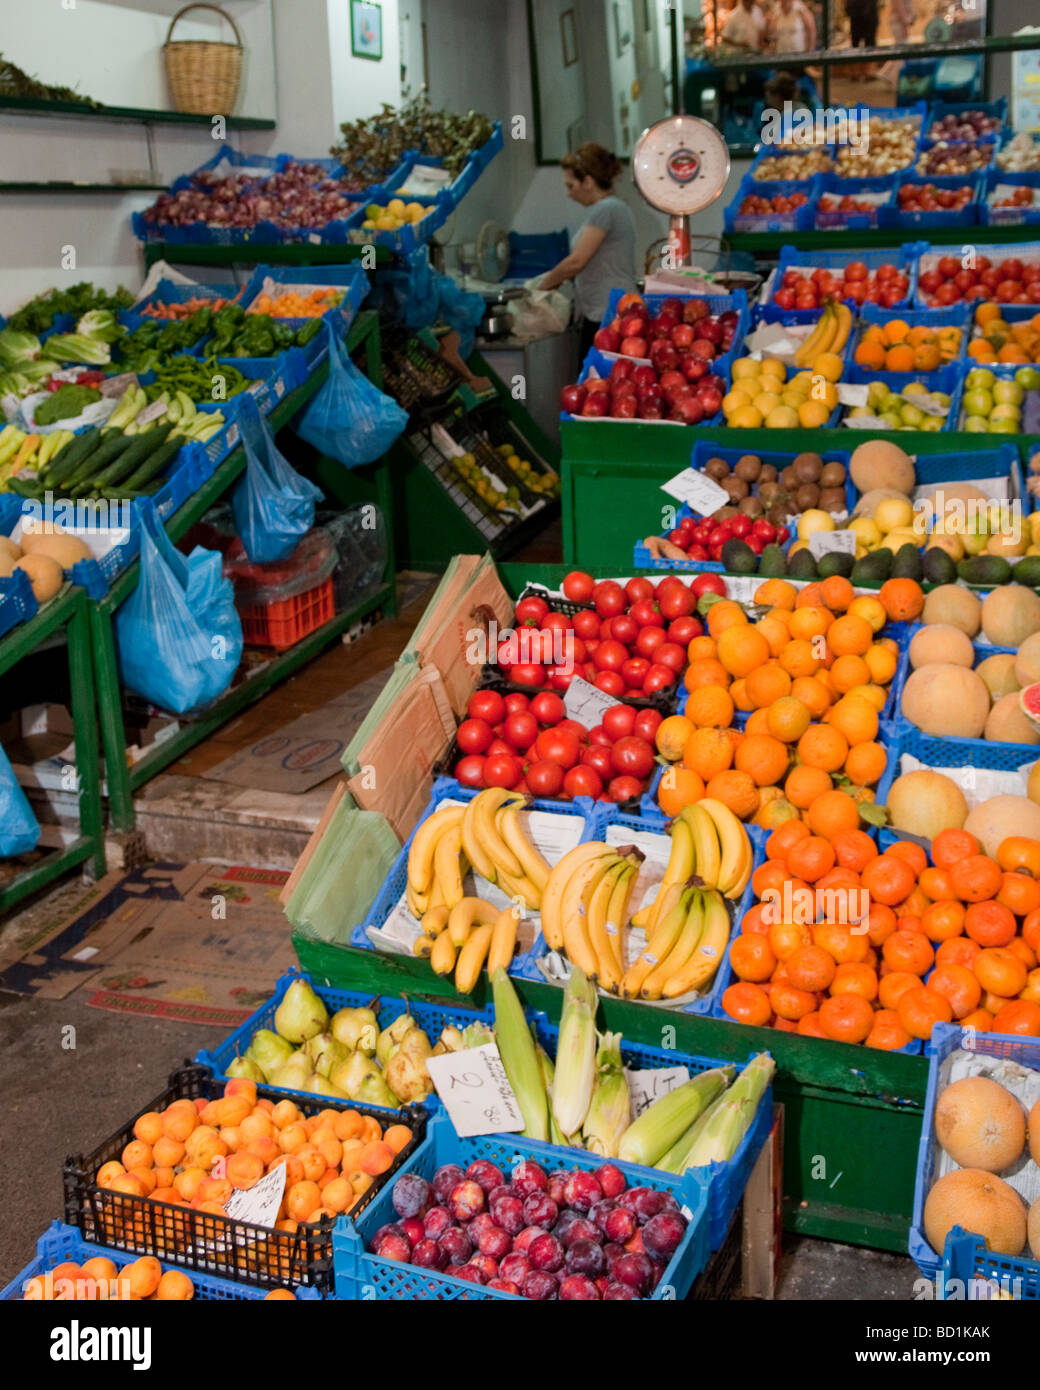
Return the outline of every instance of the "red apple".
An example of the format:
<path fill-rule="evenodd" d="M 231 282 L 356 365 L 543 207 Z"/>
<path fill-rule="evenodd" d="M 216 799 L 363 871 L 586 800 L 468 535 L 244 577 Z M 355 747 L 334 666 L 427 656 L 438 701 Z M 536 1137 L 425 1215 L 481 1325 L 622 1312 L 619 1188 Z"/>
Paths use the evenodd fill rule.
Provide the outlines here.
<path fill-rule="evenodd" d="M 624 355 L 639 358 L 647 358 L 648 343 L 646 337 L 626 336 L 621 342 L 619 350 Z"/>
<path fill-rule="evenodd" d="M 598 351 L 617 353 L 621 341 L 617 332 L 608 327 L 599 329 L 595 334 L 593 340 L 593 345 Z"/>
<path fill-rule="evenodd" d="M 564 387 L 561 393 L 561 408 L 564 412 L 572 414 L 581 414 L 586 399 L 587 393 L 584 386 L 574 384 Z"/>

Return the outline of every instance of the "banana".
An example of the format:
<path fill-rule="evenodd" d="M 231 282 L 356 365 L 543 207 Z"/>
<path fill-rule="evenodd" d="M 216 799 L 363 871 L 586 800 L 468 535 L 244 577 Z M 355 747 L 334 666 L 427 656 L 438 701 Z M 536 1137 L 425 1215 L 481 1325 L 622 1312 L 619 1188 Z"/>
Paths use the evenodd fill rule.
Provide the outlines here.
<path fill-rule="evenodd" d="M 444 930 L 437 937 L 433 944 L 430 957 L 430 963 L 435 973 L 439 975 L 448 975 L 454 969 L 457 955 L 457 948 L 448 931 Z"/>
<path fill-rule="evenodd" d="M 718 969 L 728 942 L 731 926 L 728 909 L 719 893 L 704 894 L 704 930 L 697 948 L 681 968 L 665 982 L 662 993 L 664 998 L 674 998 L 705 986 L 713 979 Z"/>
<path fill-rule="evenodd" d="M 451 911 L 448 918 L 447 931 L 454 945 L 461 948 L 465 944 L 475 927 L 482 925 L 494 925 L 500 911 L 484 900 L 477 897 L 464 897 Z"/>
<path fill-rule="evenodd" d="M 588 937 L 598 965 L 593 977 L 602 987 L 616 993 L 623 973 L 614 955 L 612 939 L 608 933 L 608 923 L 609 909 L 618 885 L 626 873 L 634 874 L 634 870 L 623 861 L 619 861 L 604 873 L 590 895 L 587 913 Z"/>
<path fill-rule="evenodd" d="M 614 992 L 616 993 L 626 969 L 626 953 L 624 947 L 624 934 L 628 904 L 638 876 L 638 869 L 633 867 L 629 870 L 625 870 L 615 887 L 607 912 L 606 930 L 620 982 Z"/>
<path fill-rule="evenodd" d="M 631 926 L 645 931 L 647 929 L 652 911 L 653 905 L 652 902 L 640 908 L 631 918 Z"/>
<path fill-rule="evenodd" d="M 440 887 L 446 907 L 450 910 L 464 897 L 460 862 L 461 850 L 461 826 L 452 826 L 438 838 L 434 853 L 434 868 L 435 878 Z"/>
<path fill-rule="evenodd" d="M 419 935 L 413 944 L 412 952 L 415 957 L 429 959 L 434 945 L 434 941 L 431 937 L 424 935 Z"/>
<path fill-rule="evenodd" d="M 406 900 L 408 908 L 414 917 L 420 920 L 430 906 L 431 893 L 418 893 L 409 882 L 406 886 Z"/>
<path fill-rule="evenodd" d="M 449 914 L 447 906 L 441 905 L 436 907 L 431 907 L 423 916 L 421 920 L 422 933 L 431 938 L 436 938 L 441 934 L 447 925 Z"/>
<path fill-rule="evenodd" d="M 564 950 L 569 960 L 590 977 L 597 975 L 597 958 L 590 939 L 587 920 L 588 904 L 594 890 L 604 875 L 620 861 L 615 851 L 609 848 L 599 858 L 586 861 L 571 875 L 562 899 L 560 913 L 564 939 Z"/>
<path fill-rule="evenodd" d="M 497 881 L 496 865 L 484 842 L 477 837 L 476 817 L 482 806 L 486 812 L 487 802 L 482 803 L 481 798 L 485 796 L 486 792 L 480 792 L 465 806 L 462 822 L 462 846 L 476 874 L 493 884 Z"/>
<path fill-rule="evenodd" d="M 526 876 L 538 889 L 544 891 L 550 872 L 550 867 L 540 852 L 529 838 L 520 817 L 520 804 L 512 803 L 500 809 L 497 819 L 498 827 L 507 845 L 519 861 Z"/>
<path fill-rule="evenodd" d="M 822 345 L 832 332 L 833 304 L 828 300 L 814 330 L 795 354 L 795 365 L 801 368 L 811 365 L 813 358 L 824 349 Z"/>
<path fill-rule="evenodd" d="M 695 874 L 708 889 L 718 887 L 721 860 L 721 846 L 715 823 L 707 812 L 697 802 L 684 807 L 681 815 L 688 825 L 694 842 L 695 862 Z"/>
<path fill-rule="evenodd" d="M 751 847 L 747 832 L 743 824 L 729 808 L 715 798 L 702 798 L 697 804 L 705 810 L 714 822 L 718 831 L 721 848 L 721 861 L 717 886 L 720 892 L 727 897 L 739 896 L 750 875 Z"/>
<path fill-rule="evenodd" d="M 679 900 L 668 912 L 651 941 L 626 973 L 622 981 L 621 993 L 623 997 L 638 998 L 643 983 L 660 962 L 674 946 L 686 921 L 694 889 L 682 890 Z"/>
<path fill-rule="evenodd" d="M 840 302 L 836 311 L 838 323 L 837 333 L 830 351 L 840 354 L 848 342 L 852 326 L 852 311 L 846 303 Z"/>
<path fill-rule="evenodd" d="M 490 977 L 498 967 L 507 970 L 511 962 L 516 945 L 517 931 L 522 914 L 518 908 L 511 904 L 500 913 L 494 925 L 487 960 L 487 970 Z"/>
<path fill-rule="evenodd" d="M 696 864 L 694 842 L 689 822 L 679 817 L 671 826 L 671 844 L 667 866 L 656 896 L 651 905 L 645 926 L 649 938 L 652 934 L 656 925 L 661 919 L 662 911 L 667 911 L 674 899 L 668 891 L 677 885 L 685 884 L 695 871 Z"/>
<path fill-rule="evenodd" d="M 455 986 L 460 993 L 470 994 L 474 988 L 489 950 L 494 930 L 494 924 L 482 923 L 472 931 L 458 955 L 455 972 Z"/>
<path fill-rule="evenodd" d="M 563 948 L 564 941 L 561 911 L 562 900 L 572 874 L 587 861 L 611 852 L 611 848 L 602 841 L 593 840 L 581 844 L 568 851 L 552 869 L 542 896 L 540 912 L 542 933 L 551 950 L 558 951 Z"/>
<path fill-rule="evenodd" d="M 433 813 L 417 829 L 410 848 L 408 858 L 408 885 L 418 894 L 428 893 L 432 885 L 434 870 L 434 856 L 437 840 L 448 828 L 461 826 L 467 807 L 445 807 Z"/>
<path fill-rule="evenodd" d="M 471 822 L 476 838 L 496 869 L 501 869 L 514 878 L 521 878 L 524 874 L 523 865 L 506 843 L 498 829 L 497 818 L 500 809 L 510 803 L 522 804 L 526 799 L 523 795 L 500 788 L 489 788 L 478 793 L 473 802 L 473 817 Z"/>
<path fill-rule="evenodd" d="M 447 907 L 442 883 L 435 873 L 433 884 L 428 899 L 426 912 L 442 907 Z"/>
<path fill-rule="evenodd" d="M 705 925 L 704 895 L 698 891 L 694 891 L 681 931 L 670 951 L 645 979 L 640 990 L 640 997 L 651 1000 L 660 998 L 665 984 L 679 973 L 698 947 Z"/>
<path fill-rule="evenodd" d="M 498 887 L 512 899 L 518 899 L 522 901 L 528 911 L 535 912 L 539 911 L 542 897 L 541 891 L 526 877 L 515 879 L 500 869 Z"/>

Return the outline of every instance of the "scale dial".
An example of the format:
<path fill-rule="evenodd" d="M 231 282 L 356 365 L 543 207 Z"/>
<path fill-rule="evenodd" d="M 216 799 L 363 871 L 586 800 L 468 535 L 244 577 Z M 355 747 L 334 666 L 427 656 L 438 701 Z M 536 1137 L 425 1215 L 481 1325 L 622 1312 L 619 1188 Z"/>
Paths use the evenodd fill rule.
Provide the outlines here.
<path fill-rule="evenodd" d="M 723 136 L 714 126 L 699 117 L 679 115 L 662 120 L 650 127 L 640 136 L 632 155 L 633 176 L 640 193 L 650 205 L 672 216 L 689 216 L 702 210 L 718 198 L 725 186 L 730 173 L 730 155 Z"/>

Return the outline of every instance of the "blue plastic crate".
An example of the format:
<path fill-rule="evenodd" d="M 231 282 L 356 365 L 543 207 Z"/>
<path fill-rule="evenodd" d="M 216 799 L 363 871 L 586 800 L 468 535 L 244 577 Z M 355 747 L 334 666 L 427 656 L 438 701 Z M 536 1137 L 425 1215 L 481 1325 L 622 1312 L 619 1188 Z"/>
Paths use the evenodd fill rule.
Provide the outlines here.
<path fill-rule="evenodd" d="M 759 183 L 776 182 L 793 183 L 804 187 L 820 176 L 817 171 L 802 177 L 792 174 L 782 180 L 770 179 L 759 179 L 757 173 L 766 159 L 782 160 L 786 163 L 800 158 L 806 154 L 809 150 L 792 150 L 769 146 L 762 146 L 752 163 L 747 176 L 751 181 L 753 186 Z M 833 161 L 835 149 L 833 143 L 814 147 L 816 151 L 829 155 Z"/>
<path fill-rule="evenodd" d="M 931 211 L 904 210 L 898 202 L 898 191 L 893 197 L 891 203 L 882 210 L 878 225 L 907 231 L 940 227 L 972 226 L 980 221 L 980 201 L 984 175 L 980 170 L 967 176 L 953 175 L 931 177 L 907 173 L 899 178 L 899 186 L 932 186 L 938 189 L 956 190 L 967 185 L 973 188 L 973 199 L 961 209 L 939 209 Z"/>
<path fill-rule="evenodd" d="M 779 231 L 792 232 L 813 229 L 815 206 L 820 190 L 820 176 L 807 180 L 754 180 L 747 173 L 741 181 L 733 199 L 724 211 L 724 229 L 726 233 L 753 231 Z M 788 212 L 742 213 L 740 207 L 745 197 L 751 194 L 764 198 L 788 196 L 794 193 L 803 193 L 808 200 L 805 204 Z"/>
<path fill-rule="evenodd" d="M 69 1261 L 81 1265 L 88 1259 L 99 1257 L 107 1258 L 120 1268 L 140 1258 L 137 1254 L 84 1241 L 78 1229 L 56 1220 L 37 1240 L 37 1254 L 0 1293 L 0 1301 L 18 1301 L 26 1282 L 35 1277 L 46 1274 L 60 1264 Z M 164 1272 L 168 1269 L 180 1270 L 191 1279 L 194 1289 L 194 1298 L 203 1301 L 260 1301 L 266 1297 L 267 1290 L 238 1283 L 173 1263 L 163 1256 L 160 1260 Z M 298 1286 L 292 1290 L 298 1300 L 321 1301 L 321 1293 L 314 1287 Z"/>
<path fill-rule="evenodd" d="M 255 267 L 250 279 L 242 291 L 241 303 L 247 311 L 261 292 L 265 279 L 287 287 L 326 286 L 344 290 L 344 295 L 338 306 L 329 312 L 328 318 L 339 328 L 348 328 L 371 288 L 368 277 L 359 265 L 298 267 L 262 264 Z"/>
<path fill-rule="evenodd" d="M 742 354 L 744 340 L 750 329 L 750 312 L 747 296 L 741 288 L 730 294 L 685 295 L 642 295 L 649 317 L 656 316 L 667 299 L 698 299 L 706 302 L 711 316 L 716 317 L 726 312 L 737 311 L 738 317 L 731 348 L 710 364 L 715 374 L 727 376 L 733 361 Z M 619 288 L 611 290 L 606 311 L 601 323 L 601 327 L 607 327 L 617 315 L 617 306 L 626 292 Z"/>
<path fill-rule="evenodd" d="M 466 802 L 478 794 L 475 789 L 459 788 L 453 779 L 440 779 L 433 789 L 431 799 L 403 847 L 366 916 L 365 922 L 354 927 L 349 944 L 369 950 L 376 950 L 366 931 L 366 927 L 378 928 L 383 926 L 393 909 L 401 899 L 406 887 L 408 854 L 419 827 L 447 799 Z M 585 798 L 578 798 L 571 802 L 533 800 L 528 809 L 578 817 L 581 823 L 580 843 L 593 838 L 595 821 L 592 802 Z M 539 930 L 531 952 L 515 955 L 509 968 L 509 973 L 522 977 L 529 958 L 541 952 L 544 941 Z M 431 976 L 431 983 L 435 983 L 436 977 Z"/>
<path fill-rule="evenodd" d="M 23 570 L 15 570 L 10 577 L 0 577 L 0 638 L 19 623 L 34 617 L 38 610 L 38 605 L 32 590 L 28 574 Z M 9 533 L 0 526 L 0 533 Z"/>
<path fill-rule="evenodd" d="M 945 246 L 933 246 L 925 240 L 918 244 L 917 273 L 913 284 L 914 306 L 919 308 L 928 307 L 925 294 L 920 287 L 920 276 L 928 270 L 937 267 L 940 260 L 958 250 Z M 1040 261 L 1040 241 L 1016 243 L 1012 245 L 993 245 L 982 248 L 994 267 L 999 267 L 1008 260 L 1015 259 L 1026 261 Z M 1040 306 L 1025 306 L 1001 305 L 1002 310 L 1028 309 L 1027 317 L 1040 310 Z"/>
<path fill-rule="evenodd" d="M 943 308 L 905 310 L 898 317 L 912 328 L 918 326 L 933 328 L 956 327 L 962 329 L 961 346 L 955 362 L 964 360 L 972 321 L 972 305 L 967 302 Z M 863 336 L 863 329 L 870 324 L 883 325 L 892 319 L 893 312 L 874 304 L 866 304 L 860 308 L 856 330 L 852 336 L 855 340 L 852 356 Z M 871 373 L 872 377 L 879 374 Z"/>
<path fill-rule="evenodd" d="M 855 230 L 885 226 L 881 216 L 892 205 L 897 185 L 897 176 L 893 174 L 873 177 L 843 178 L 833 172 L 819 175 L 816 191 L 815 229 L 830 230 L 834 229 Z M 840 198 L 847 196 L 856 197 L 864 194 L 883 194 L 884 198 L 872 210 L 865 212 L 824 211 L 819 202 L 825 195 Z"/>
<path fill-rule="evenodd" d="M 962 379 L 958 403 L 958 418 L 960 422 L 955 428 L 964 429 L 963 397 L 969 389 L 966 384 L 968 374 L 974 370 L 986 370 L 992 372 L 997 380 L 1013 381 L 1017 373 L 1029 364 L 989 363 L 976 363 L 969 356 L 960 365 Z M 1025 512 L 1032 510 L 1036 499 L 1022 487 L 1018 495 L 1023 502 Z M 975 437 L 985 441 L 992 448 L 991 441 L 997 441 L 1008 436 L 980 431 Z M 1040 304 L 1032 307 L 1036 313 L 1040 313 Z M 1017 449 L 1013 445 L 1004 447 L 1014 449 L 1017 456 Z"/>
<path fill-rule="evenodd" d="M 699 441 L 693 445 L 690 464 L 691 469 L 703 472 L 708 458 L 721 458 L 732 467 L 742 457 L 748 453 L 747 449 L 716 443 L 712 441 Z M 850 515 L 855 503 L 857 494 L 849 473 L 851 454 L 849 450 L 831 449 L 823 452 L 820 456 L 825 463 L 840 462 L 846 469 L 846 501 Z M 794 452 L 762 451 L 754 450 L 756 455 L 764 465 L 774 465 L 779 475 L 798 455 Z M 752 495 L 757 495 L 757 484 L 752 489 Z"/>
<path fill-rule="evenodd" d="M 1008 1256 L 989 1251 L 981 1237 L 965 1232 L 957 1225 L 947 1236 L 944 1250 L 941 1276 L 937 1292 L 937 1301 L 982 1301 L 994 1298 L 1010 1298 L 1014 1300 L 1040 1302 L 1040 1262 L 1028 1258 Z"/>
<path fill-rule="evenodd" d="M 852 366 L 846 379 L 851 384 L 869 384 L 880 381 L 896 394 L 900 394 L 905 386 L 919 382 L 930 392 L 942 392 L 950 396 L 951 400 L 948 413 L 942 425 L 942 432 L 957 430 L 964 376 L 963 364 L 955 362 L 946 365 L 932 372 L 906 372 L 870 371 L 857 365 Z"/>
<path fill-rule="evenodd" d="M 1035 190 L 1040 188 L 1040 172 L 1032 171 L 1012 174 L 995 168 L 985 171 L 980 180 L 981 188 L 979 196 L 979 220 L 982 225 L 1040 225 L 1040 205 L 1017 207 L 995 207 L 991 201 L 998 186 L 1022 187 Z M 1011 307 L 1024 308 L 1029 307 L 1035 312 L 1040 309 L 1040 305 L 1028 306 L 1004 306 L 1002 310 Z"/>
<path fill-rule="evenodd" d="M 991 478 L 1011 479 L 1011 496 L 1024 502 L 1026 511 L 1030 510 L 1017 446 L 1011 443 L 993 444 L 988 447 L 969 451 L 954 451 L 916 456 L 914 466 L 918 487 L 931 487 L 944 482 L 961 482 Z"/>
<path fill-rule="evenodd" d="M 614 361 L 619 359 L 619 354 L 606 354 L 592 347 L 587 355 L 578 379 L 578 384 L 584 383 L 594 371 L 601 378 L 609 378 Z M 597 417 L 575 416 L 561 411 L 560 420 L 565 421 L 579 421 L 583 423 L 616 423 L 616 417 L 605 416 Z M 729 368 L 724 366 L 724 358 L 720 357 L 710 364 L 711 374 L 721 376 L 726 384 L 722 395 L 729 389 L 728 376 Z M 677 421 L 660 420 L 648 421 L 635 419 L 634 423 L 654 425 L 665 425 L 671 428 L 696 428 Z M 707 426 L 715 426 L 723 424 L 724 418 L 721 411 L 714 416 L 704 418 L 698 423 Z"/>
<path fill-rule="evenodd" d="M 1013 1061 L 1032 1070 L 1040 1069 L 1040 1039 L 971 1031 L 969 1036 L 958 1024 L 936 1024 L 925 1052 L 929 1060 L 929 1077 L 924 1107 L 916 1173 L 912 1222 L 909 1238 L 909 1254 L 925 1276 L 934 1278 L 942 1267 L 942 1256 L 928 1244 L 923 1227 L 923 1215 L 926 1198 L 937 1176 L 939 1164 L 939 1146 L 933 1133 L 935 1107 L 941 1087 L 945 1086 L 948 1069 L 943 1064 L 959 1048 L 986 1057 Z M 1027 1259 L 1019 1260 L 1029 1271 L 1035 1283 L 1040 1277 L 1040 1261 Z"/>
<path fill-rule="evenodd" d="M 432 200 L 425 197 L 422 204 L 431 206 L 431 211 L 416 224 L 406 224 L 396 231 L 379 231 L 371 228 L 367 229 L 361 225 L 365 218 L 365 208 L 374 203 L 385 207 L 396 194 L 388 185 L 379 185 L 365 190 L 362 206 L 346 220 L 343 229 L 343 239 L 353 244 L 382 246 L 399 255 L 409 255 L 428 242 L 435 231 L 445 224 L 454 209 L 452 199 L 442 191 Z"/>
<path fill-rule="evenodd" d="M 892 311 L 910 307 L 915 290 L 917 278 L 917 258 L 920 248 L 919 243 L 905 243 L 891 249 L 860 251 L 800 251 L 796 246 L 786 245 L 781 248 L 769 304 L 777 308 L 772 296 L 782 284 L 783 277 L 788 269 L 809 270 L 816 268 L 838 270 L 853 262 L 862 262 L 871 274 L 884 264 L 897 264 L 908 277 L 910 281 L 906 295 L 892 307 Z M 810 322 L 819 317 L 820 309 L 786 311 L 798 316 L 793 322 Z"/>
<path fill-rule="evenodd" d="M 383 1259 L 365 1249 L 379 1227 L 397 1220 L 389 1184 L 356 1222 L 341 1222 L 334 1233 L 335 1291 L 338 1300 L 422 1301 L 506 1299 L 517 1302 L 517 1296 L 458 1279 L 449 1274 Z M 530 1160 L 555 1169 L 594 1171 L 600 1165 L 594 1156 L 575 1148 L 557 1148 L 511 1134 L 460 1139 L 446 1115 L 432 1118 L 425 1141 L 403 1170 L 430 1179 L 443 1164 L 457 1163 L 464 1168 L 477 1159 L 488 1159 L 508 1171 L 517 1161 Z M 707 1262 L 709 1251 L 709 1189 L 701 1170 L 692 1170 L 681 1180 L 654 1169 L 649 1182 L 646 1168 L 618 1163 L 631 1185 L 650 1186 L 670 1193 L 690 1213 L 685 1237 L 650 1299 L 682 1299 Z"/>
<path fill-rule="evenodd" d="M 938 100 L 932 103 L 929 109 L 923 133 L 928 140 L 937 138 L 933 133 L 933 129 L 937 122 L 947 115 L 960 116 L 969 113 L 980 112 L 988 116 L 996 117 L 1001 122 L 1001 128 L 990 134 L 980 136 L 978 140 L 993 143 L 998 142 L 1002 137 L 1007 124 L 1008 100 L 1005 96 L 992 101 L 974 101 L 968 100 L 951 102 Z"/>

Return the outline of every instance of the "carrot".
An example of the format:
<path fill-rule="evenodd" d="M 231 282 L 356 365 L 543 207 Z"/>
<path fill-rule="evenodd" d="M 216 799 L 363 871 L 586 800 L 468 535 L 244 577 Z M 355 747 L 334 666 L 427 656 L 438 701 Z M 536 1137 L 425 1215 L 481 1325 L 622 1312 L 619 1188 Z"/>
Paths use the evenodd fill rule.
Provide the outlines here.
<path fill-rule="evenodd" d="M 41 435 L 34 433 L 30 433 L 26 437 L 15 456 L 11 471 L 16 472 L 30 460 L 41 442 Z"/>

